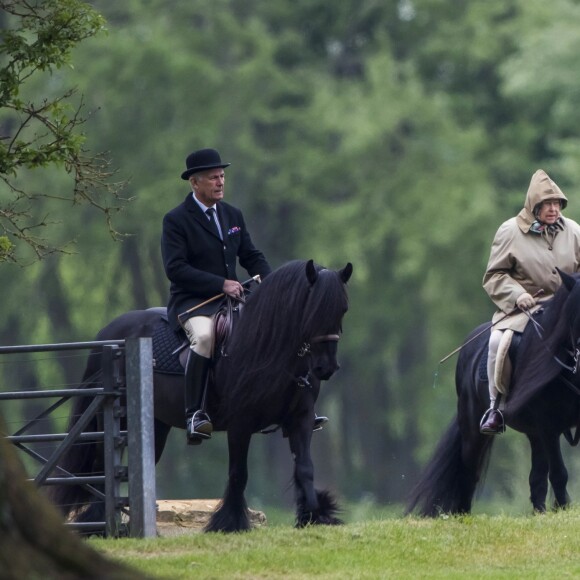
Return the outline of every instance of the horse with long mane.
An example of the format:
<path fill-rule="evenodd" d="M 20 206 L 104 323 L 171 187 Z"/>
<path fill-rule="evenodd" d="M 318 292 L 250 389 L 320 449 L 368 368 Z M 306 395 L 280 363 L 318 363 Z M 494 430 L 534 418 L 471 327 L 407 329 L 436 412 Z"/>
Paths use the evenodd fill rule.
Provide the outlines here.
<path fill-rule="evenodd" d="M 577 444 L 580 433 L 580 373 L 577 374 L 580 350 L 580 275 L 560 272 L 563 284 L 526 327 L 515 355 L 511 388 L 503 414 L 506 425 L 526 435 L 531 446 L 530 497 L 535 512 L 545 512 L 549 480 L 554 494 L 554 508 L 564 508 L 570 501 L 567 491 L 568 475 L 560 448 L 561 434 L 572 445 Z M 483 371 L 490 332 L 485 333 L 483 324 L 471 333 L 460 353 L 456 368 L 457 414 L 449 426 L 409 497 L 406 512 L 431 517 L 444 513 L 457 514 L 470 513 L 474 495 L 487 467 L 494 436 L 479 434 L 479 420 L 489 404 L 487 378 Z M 576 426 L 576 436 L 571 435 Z"/>
<path fill-rule="evenodd" d="M 207 408 L 216 431 L 227 431 L 229 458 L 229 476 L 224 497 L 206 527 L 206 531 L 239 531 L 251 528 L 244 494 L 248 476 L 247 459 L 252 435 L 272 425 L 279 425 L 287 437 L 295 463 L 293 477 L 296 493 L 296 527 L 311 524 L 340 524 L 337 501 L 328 491 L 315 489 L 310 446 L 315 414 L 314 405 L 319 393 L 321 381 L 329 379 L 339 367 L 337 360 L 337 347 L 342 328 L 342 319 L 348 308 L 346 284 L 352 273 L 351 263 L 338 271 L 325 269 L 311 261 L 291 261 L 273 272 L 248 296 L 228 339 L 226 356 L 219 357 L 214 364 L 214 384 L 208 388 Z M 154 369 L 154 403 L 155 461 L 159 462 L 171 427 L 184 428 L 183 375 L 162 373 Z M 127 312 L 116 319 L 98 333 L 97 340 L 107 340 L 152 336 L 163 321 L 164 308 Z M 81 486 L 56 486 L 51 491 L 52 500 L 75 521 L 99 521 L 103 519 L 104 503 L 90 501 L 88 494 Z M 103 471 L 102 446 L 94 444 L 73 447 L 60 466 L 72 473 L 79 474 Z M 98 351 L 90 354 L 82 385 L 90 388 L 93 375 L 98 377 L 101 358 Z M 90 397 L 79 397 L 69 421 L 70 428 L 90 402 Z M 95 430 L 96 419 L 85 430 Z"/>

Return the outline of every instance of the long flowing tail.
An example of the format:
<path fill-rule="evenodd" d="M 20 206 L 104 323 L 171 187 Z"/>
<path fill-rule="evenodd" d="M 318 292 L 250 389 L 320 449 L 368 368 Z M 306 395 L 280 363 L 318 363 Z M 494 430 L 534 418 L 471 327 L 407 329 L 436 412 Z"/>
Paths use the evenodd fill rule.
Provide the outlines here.
<path fill-rule="evenodd" d="M 65 517 L 78 521 L 93 521 L 92 516 L 87 519 L 87 508 L 90 504 L 95 505 L 95 495 L 88 491 L 86 486 L 58 484 L 48 488 L 47 493 L 48 497 L 61 511 Z M 92 441 L 78 443 L 73 445 L 58 462 L 58 466 L 70 474 L 78 475 L 89 475 L 95 473 L 95 462 L 97 458 L 98 444 Z M 92 401 L 92 397 L 76 397 L 69 417 L 68 432 L 72 429 Z M 89 371 L 90 364 L 85 373 L 85 377 L 90 376 L 83 381 L 82 388 L 89 388 L 101 379 L 100 370 L 91 375 Z M 95 415 L 84 431 L 97 431 L 97 418 Z M 62 477 L 65 473 L 60 469 L 55 469 L 53 476 Z"/>
<path fill-rule="evenodd" d="M 420 479 L 411 492 L 408 499 L 405 514 L 415 513 L 424 517 L 436 517 L 442 514 L 458 514 L 470 512 L 474 494 L 487 466 L 493 440 L 491 436 L 482 436 L 476 431 L 470 441 L 463 441 L 457 417 L 451 423 L 422 474 Z"/>

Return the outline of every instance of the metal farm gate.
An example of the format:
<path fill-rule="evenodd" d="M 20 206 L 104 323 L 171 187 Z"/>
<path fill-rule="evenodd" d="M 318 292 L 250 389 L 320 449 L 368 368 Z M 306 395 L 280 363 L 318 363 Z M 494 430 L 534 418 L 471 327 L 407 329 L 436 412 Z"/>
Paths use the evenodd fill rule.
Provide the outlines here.
<path fill-rule="evenodd" d="M 34 479 L 37 486 L 59 484 L 81 484 L 92 495 L 105 503 L 105 521 L 66 525 L 83 533 L 102 532 L 107 537 L 117 537 L 128 533 L 131 537 L 151 537 L 156 535 L 155 476 L 154 445 L 152 353 L 151 338 L 137 338 L 117 341 L 95 341 L 91 342 L 0 347 L 0 354 L 53 352 L 83 349 L 102 348 L 102 386 L 91 388 L 70 388 L 66 389 L 0 392 L 0 401 L 32 399 L 58 399 L 48 407 L 7 438 L 17 447 L 43 466 Z M 59 460 L 70 447 L 88 441 L 102 442 L 104 449 L 104 471 L 103 475 L 78 476 L 59 467 Z M 94 399 L 69 433 L 25 434 L 73 397 L 87 397 Z M 46 458 L 30 447 L 33 443 L 60 442 L 52 454 Z M 83 432 L 95 414 L 103 412 L 103 432 Z M 127 430 L 121 430 L 121 419 L 126 416 Z M 126 408 L 121 407 L 121 397 L 126 395 Z M 124 482 L 128 491 L 126 496 L 121 495 Z M 124 522 L 130 514 L 128 530 Z M 104 493 L 94 485 L 104 486 Z M 125 369 L 120 368 L 124 360 Z"/>

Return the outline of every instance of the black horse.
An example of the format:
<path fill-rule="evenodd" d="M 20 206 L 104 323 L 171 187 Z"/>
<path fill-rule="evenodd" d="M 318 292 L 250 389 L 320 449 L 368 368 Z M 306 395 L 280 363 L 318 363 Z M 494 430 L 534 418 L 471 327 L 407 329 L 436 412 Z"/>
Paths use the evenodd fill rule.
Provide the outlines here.
<path fill-rule="evenodd" d="M 531 444 L 530 498 L 535 512 L 545 512 L 549 479 L 554 495 L 554 508 L 563 508 L 570 502 L 567 490 L 568 475 L 560 449 L 561 434 L 573 445 L 577 443 L 580 421 L 580 377 L 577 373 L 580 343 L 580 274 L 569 275 L 560 272 L 563 283 L 552 299 L 547 301 L 542 311 L 535 315 L 524 331 L 515 357 L 512 383 L 504 414 L 506 425 L 525 434 Z M 479 431 L 479 422 L 489 403 L 487 376 L 483 371 L 489 337 L 489 331 L 462 347 L 456 367 L 456 387 L 458 399 L 457 415 L 440 441 L 431 459 L 409 497 L 406 512 L 432 517 L 445 513 L 458 514 L 470 512 L 474 495 L 487 466 L 490 452 L 496 436 L 482 435 Z M 472 331 L 471 338 L 483 329 L 484 325 Z M 571 436 L 576 426 L 576 438 Z"/>
<path fill-rule="evenodd" d="M 320 381 L 329 379 L 339 367 L 337 360 L 337 347 L 348 302 L 345 285 L 352 273 L 351 263 L 338 272 L 315 265 L 311 260 L 290 262 L 271 273 L 247 298 L 227 343 L 227 353 L 217 359 L 214 369 L 214 384 L 210 386 L 207 407 L 216 430 L 227 431 L 229 455 L 229 478 L 224 497 L 204 530 L 232 532 L 250 529 L 249 516 L 244 494 L 248 477 L 247 458 L 252 435 L 272 425 L 279 425 L 287 437 L 295 463 L 293 479 L 296 491 L 297 527 L 313 524 L 340 524 L 336 501 L 329 492 L 316 490 L 314 486 L 314 472 L 310 449 L 315 414 L 314 405 L 319 393 Z M 155 457 L 159 461 L 171 427 L 184 428 L 183 375 L 154 372 L 154 401 Z M 156 309 L 128 312 L 113 321 L 97 335 L 98 340 L 151 336 L 163 321 L 164 309 Z M 87 493 L 79 486 L 56 486 L 50 493 L 54 502 L 76 521 L 99 521 L 103 519 L 103 502 L 90 502 Z M 102 471 L 102 450 L 97 444 L 74 447 L 61 466 L 77 475 Z M 100 369 L 100 356 L 96 353 L 89 357 L 83 384 L 90 387 L 89 379 Z M 70 427 L 90 402 L 89 397 L 80 397 L 71 414 Z M 94 430 L 95 424 L 87 426 L 86 431 Z"/>

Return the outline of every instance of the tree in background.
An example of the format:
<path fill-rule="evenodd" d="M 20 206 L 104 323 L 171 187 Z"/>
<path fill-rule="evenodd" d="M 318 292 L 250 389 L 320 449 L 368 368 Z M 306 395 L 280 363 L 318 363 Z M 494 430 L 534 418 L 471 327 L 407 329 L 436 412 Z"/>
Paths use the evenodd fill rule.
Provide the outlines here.
<path fill-rule="evenodd" d="M 118 229 L 133 234 L 121 244 L 110 244 L 99 215 L 86 205 L 57 232 L 63 242 L 78 237 L 78 254 L 62 259 L 56 255 L 3 281 L 2 337 L 23 340 L 33 333 L 37 341 L 87 340 L 112 317 L 132 308 L 164 305 L 168 289 L 159 257 L 160 218 L 188 193 L 179 177 L 188 151 L 213 145 L 229 160 L 227 198 L 241 206 L 258 242 L 274 265 L 293 258 L 312 258 L 332 268 L 352 259 L 356 271 L 348 286 L 351 303 L 340 348 L 342 369 L 322 391 L 319 409 L 333 418 L 327 429 L 312 440 L 318 475 L 355 501 L 364 493 L 386 503 L 399 501 L 454 411 L 453 358 L 444 365 L 433 389 L 437 361 L 461 343 L 470 329 L 489 318 L 494 309 L 480 286 L 494 229 L 519 209 L 532 171 L 542 166 L 567 189 L 577 182 L 577 76 L 568 73 L 577 56 L 574 32 L 578 9 L 573 0 L 489 0 L 485 2 L 426 0 L 343 0 L 337 4 L 319 0 L 226 0 L 174 2 L 169 10 L 164 0 L 96 0 L 92 3 L 106 17 L 109 35 L 88 39 L 75 53 L 76 70 L 61 68 L 35 87 L 44 92 L 67 86 L 72 75 L 91 112 L 84 127 L 98 150 L 108 150 L 122 173 L 130 178 L 131 211 L 117 216 Z M 159 490 L 167 497 L 208 497 L 221 479 L 225 460 L 219 435 L 208 448 L 185 452 L 178 432 L 158 470 Z M 251 458 L 255 495 L 279 501 L 274 492 L 289 479 L 286 442 L 274 435 L 258 441 Z M 501 496 L 525 454 L 510 445 L 519 436 L 508 433 L 496 448 L 495 466 L 501 458 L 501 476 L 488 478 L 493 495 L 502 479 Z M 36 317 L 27 316 L 19 304 L 25 299 L 38 305 Z M 51 174 L 51 191 L 65 188 L 62 175 Z M 43 187 L 32 171 L 26 184 Z M 40 216 L 49 207 L 38 199 Z"/>
<path fill-rule="evenodd" d="M 0 24 L 2 29 L 0 51 L 0 181 L 5 188 L 0 199 L 0 229 L 1 233 L 0 261 L 23 261 L 20 244 L 25 244 L 39 260 L 63 248 L 52 245 L 41 233 L 46 227 L 55 223 L 49 215 L 38 215 L 35 207 L 40 199 L 74 206 L 85 202 L 104 213 L 111 235 L 118 236 L 111 223 L 112 214 L 121 207 L 109 205 L 110 201 L 119 202 L 120 185 L 110 182 L 112 174 L 104 155 L 89 155 L 84 148 L 85 137 L 81 131 L 84 122 L 82 96 L 75 105 L 75 88 L 51 96 L 47 91 L 53 71 L 69 64 L 71 50 L 80 42 L 102 30 L 104 22 L 101 16 L 83 2 L 65 0 L 29 2 L 14 0 L 0 2 Z M 71 178 L 70 192 L 52 192 L 46 186 L 33 192 L 24 185 L 27 174 L 31 171 L 55 166 L 65 171 Z M 45 88 L 38 95 L 38 80 L 42 75 Z"/>
<path fill-rule="evenodd" d="M 116 196 L 116 189 L 107 187 L 108 172 L 103 169 L 100 158 L 86 157 L 82 147 L 85 138 L 78 132 L 81 121 L 78 107 L 69 117 L 68 104 L 72 91 L 38 102 L 28 101 L 22 96 L 27 82 L 37 75 L 68 64 L 73 46 L 102 29 L 103 19 L 83 2 L 75 0 L 53 0 L 46 2 L 0 1 L 2 26 L 0 49 L 0 124 L 2 133 L 0 143 L 0 178 L 7 190 L 3 191 L 0 203 L 0 223 L 2 228 L 0 261 L 19 261 L 18 243 L 25 243 L 39 260 L 58 250 L 37 233 L 38 229 L 51 225 L 49 221 L 35 219 L 32 205 L 41 197 L 50 198 L 52 202 L 65 201 L 75 204 L 84 201 L 104 212 L 108 221 L 112 210 L 97 199 L 95 190 L 105 187 L 107 193 Z M 36 578 L 73 579 L 110 578 L 128 579 L 145 577 L 125 567 L 109 561 L 65 529 L 57 512 L 25 479 L 26 475 L 12 445 L 0 436 L 0 569 L 3 578 Z M 44 190 L 38 193 L 29 191 L 18 182 L 23 169 L 45 169 L 55 165 L 73 175 L 72 195 L 68 197 L 63 194 L 53 195 Z M 0 416 L 0 433 L 7 432 Z"/>

